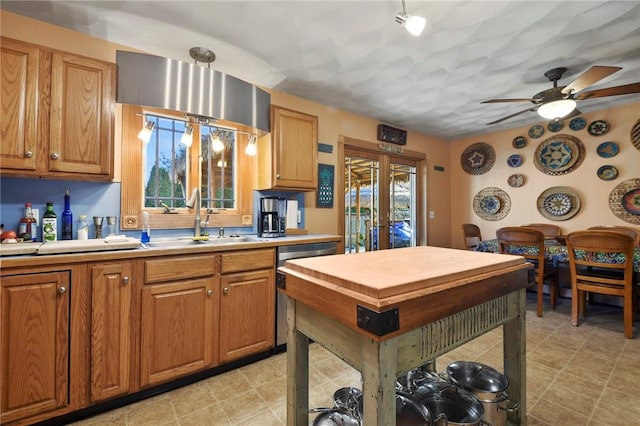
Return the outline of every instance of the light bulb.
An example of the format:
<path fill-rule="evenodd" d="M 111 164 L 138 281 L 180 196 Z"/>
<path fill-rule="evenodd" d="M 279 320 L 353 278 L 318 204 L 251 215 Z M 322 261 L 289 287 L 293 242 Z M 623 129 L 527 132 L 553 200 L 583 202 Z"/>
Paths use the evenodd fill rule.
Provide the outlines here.
<path fill-rule="evenodd" d="M 192 139 L 193 127 L 190 125 L 186 125 L 185 130 L 181 138 L 180 142 L 186 146 L 186 147 L 190 147 L 192 144 Z"/>
<path fill-rule="evenodd" d="M 152 133 L 153 130 L 155 126 L 155 123 L 151 121 L 146 121 L 144 126 L 141 130 L 138 135 L 137 138 L 147 144 L 150 140 Z"/>
<path fill-rule="evenodd" d="M 246 146 L 245 153 L 250 156 L 255 156 L 257 153 L 257 146 L 255 136 L 251 136 L 248 145 Z"/>
<path fill-rule="evenodd" d="M 211 149 L 215 152 L 220 152 L 224 150 L 225 149 L 225 145 L 222 141 L 218 135 L 211 134 Z"/>
<path fill-rule="evenodd" d="M 403 25 L 406 30 L 411 34 L 415 36 L 419 36 L 423 31 L 425 27 L 426 23 L 426 19 L 422 17 L 413 15 L 409 15 L 407 19 Z"/>

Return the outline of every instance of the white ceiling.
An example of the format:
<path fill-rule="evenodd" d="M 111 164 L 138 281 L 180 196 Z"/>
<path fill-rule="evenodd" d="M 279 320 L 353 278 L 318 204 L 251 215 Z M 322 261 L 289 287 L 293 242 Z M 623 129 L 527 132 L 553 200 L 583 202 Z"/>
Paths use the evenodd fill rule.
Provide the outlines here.
<path fill-rule="evenodd" d="M 448 140 L 520 126 L 541 121 L 535 112 L 528 112 L 496 125 L 486 126 L 490 122 L 532 106 L 527 103 L 479 104 L 484 100 L 495 98 L 529 98 L 538 92 L 553 87 L 543 72 L 556 66 L 569 68 L 558 85 L 566 85 L 593 65 L 619 66 L 624 68 L 590 87 L 594 89 L 640 82 L 640 1 L 429 1 L 407 0 L 407 12 L 427 18 L 427 28 L 420 37 L 411 36 L 395 20 L 395 15 L 402 10 L 402 1 L 63 1 L 1 1 L 0 8 L 78 31 L 153 54 L 191 62 L 189 48 L 199 46 L 213 50 L 218 57 L 211 67 L 250 82 L 376 119 L 381 122 Z M 582 113 L 640 101 L 639 94 L 577 101 Z"/>

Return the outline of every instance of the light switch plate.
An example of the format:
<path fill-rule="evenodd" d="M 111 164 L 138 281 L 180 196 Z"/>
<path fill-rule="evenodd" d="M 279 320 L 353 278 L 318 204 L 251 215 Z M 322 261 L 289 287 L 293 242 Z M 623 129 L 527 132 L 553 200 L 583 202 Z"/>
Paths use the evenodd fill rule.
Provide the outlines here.
<path fill-rule="evenodd" d="M 252 223 L 251 219 L 251 215 L 242 215 L 242 224 L 245 225 L 251 225 Z"/>
<path fill-rule="evenodd" d="M 429 218 L 431 219 L 435 219 L 435 211 L 431 210 L 429 213 Z"/>

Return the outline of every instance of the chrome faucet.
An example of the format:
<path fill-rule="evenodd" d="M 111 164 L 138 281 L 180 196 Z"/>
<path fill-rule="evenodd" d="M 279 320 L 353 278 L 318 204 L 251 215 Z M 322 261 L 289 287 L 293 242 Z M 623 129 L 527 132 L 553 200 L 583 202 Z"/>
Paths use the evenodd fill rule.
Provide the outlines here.
<path fill-rule="evenodd" d="M 202 237 L 202 227 L 203 223 L 204 223 L 205 227 L 208 223 L 209 215 L 207 215 L 205 222 L 201 221 L 201 216 L 200 212 L 201 204 L 201 197 L 199 188 L 194 188 L 190 199 L 186 204 L 187 207 L 191 209 L 195 208 L 194 229 L 194 237 Z"/>

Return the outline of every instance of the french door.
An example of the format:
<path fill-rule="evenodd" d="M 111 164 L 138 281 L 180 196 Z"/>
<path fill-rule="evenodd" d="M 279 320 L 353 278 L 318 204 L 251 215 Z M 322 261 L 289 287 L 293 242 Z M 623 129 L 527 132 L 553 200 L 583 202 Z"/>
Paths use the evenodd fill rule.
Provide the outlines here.
<path fill-rule="evenodd" d="M 344 231 L 345 253 L 352 253 L 394 248 L 415 246 L 417 241 L 419 169 L 419 160 L 350 146 L 344 146 Z"/>

